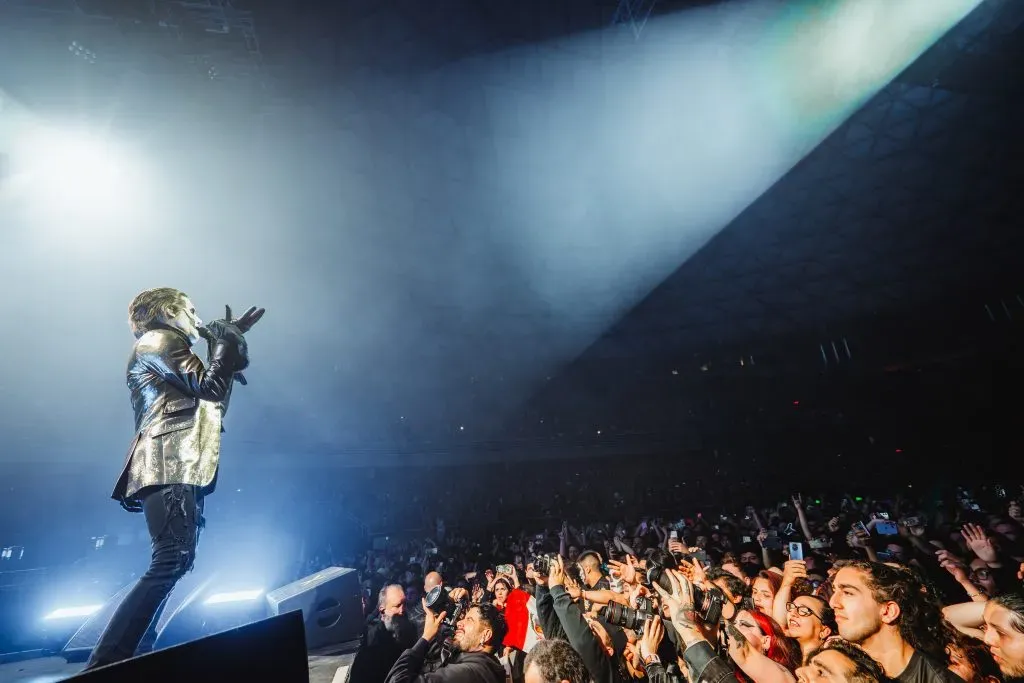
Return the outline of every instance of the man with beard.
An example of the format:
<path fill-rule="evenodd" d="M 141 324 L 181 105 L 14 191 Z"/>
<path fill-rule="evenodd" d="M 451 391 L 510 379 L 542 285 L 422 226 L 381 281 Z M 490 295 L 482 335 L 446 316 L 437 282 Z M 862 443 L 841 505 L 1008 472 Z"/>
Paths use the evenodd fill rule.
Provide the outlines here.
<path fill-rule="evenodd" d="M 1006 680 L 1024 678 L 1024 594 L 1017 592 L 1000 595 L 989 601 L 984 607 L 984 642 Z"/>
<path fill-rule="evenodd" d="M 353 662 L 349 677 L 350 683 L 381 683 L 403 651 L 415 643 L 417 632 L 414 625 L 405 614 L 405 593 L 403 587 L 397 584 L 389 584 L 382 588 L 378 597 L 377 610 L 366 620 L 363 643 Z"/>
<path fill-rule="evenodd" d="M 424 605 L 426 618 L 423 636 L 412 648 L 405 651 L 398 659 L 387 676 L 386 683 L 504 683 L 506 677 L 504 669 L 494 654 L 501 646 L 507 630 L 503 615 L 490 603 L 473 603 L 464 613 L 457 625 L 453 639 L 457 652 L 439 668 L 430 673 L 423 673 L 424 663 L 432 642 L 437 636 L 446 613 L 435 614 Z"/>

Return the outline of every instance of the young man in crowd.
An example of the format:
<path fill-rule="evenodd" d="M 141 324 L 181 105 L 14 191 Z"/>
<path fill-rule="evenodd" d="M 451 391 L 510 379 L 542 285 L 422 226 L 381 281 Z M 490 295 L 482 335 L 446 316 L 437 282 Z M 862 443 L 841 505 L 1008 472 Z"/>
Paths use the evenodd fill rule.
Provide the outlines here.
<path fill-rule="evenodd" d="M 963 683 L 945 666 L 945 650 L 948 640 L 939 606 L 928 597 L 922 583 L 908 570 L 874 562 L 853 561 L 843 563 L 833 579 L 834 591 L 830 602 L 841 638 L 859 646 L 881 665 L 888 677 L 903 683 Z"/>

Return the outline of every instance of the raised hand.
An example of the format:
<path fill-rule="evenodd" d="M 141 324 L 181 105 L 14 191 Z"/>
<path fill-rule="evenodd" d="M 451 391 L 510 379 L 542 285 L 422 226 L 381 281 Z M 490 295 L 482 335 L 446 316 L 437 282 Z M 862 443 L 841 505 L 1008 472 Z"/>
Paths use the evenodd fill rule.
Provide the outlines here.
<path fill-rule="evenodd" d="M 212 321 L 199 330 L 201 336 L 208 340 L 220 338 L 227 335 L 247 333 L 265 314 L 265 308 L 251 307 L 239 318 L 233 318 L 231 306 L 225 305 L 225 318 Z"/>
<path fill-rule="evenodd" d="M 688 581 L 692 582 L 694 581 L 693 572 L 693 564 L 685 560 L 680 559 L 678 561 L 676 570 L 685 577 Z"/>
<path fill-rule="evenodd" d="M 208 342 L 208 357 L 212 356 L 213 346 L 217 340 L 226 337 L 233 338 L 238 347 L 239 356 L 244 360 L 243 368 L 248 365 L 248 351 L 243 335 L 250 330 L 265 314 L 265 308 L 251 307 L 238 319 L 234 319 L 232 313 L 230 305 L 225 305 L 225 317 L 211 322 L 199 329 L 200 336 Z M 234 377 L 241 385 L 247 385 L 247 380 L 241 372 L 236 372 Z"/>
<path fill-rule="evenodd" d="M 695 558 L 692 564 L 692 581 L 697 586 L 706 589 L 710 585 L 704 567 L 699 559 Z"/>
<path fill-rule="evenodd" d="M 974 553 L 981 559 L 987 563 L 993 563 L 998 561 L 998 554 L 991 540 L 987 535 L 981 526 L 974 524 L 965 524 L 961 532 L 962 535 Z"/>
<path fill-rule="evenodd" d="M 582 596 L 582 589 L 574 579 L 567 575 L 565 576 L 564 586 L 567 592 L 573 600 L 579 600 Z"/>
<path fill-rule="evenodd" d="M 661 597 L 663 603 L 668 605 L 672 623 L 680 631 L 696 628 L 697 618 L 694 606 L 693 586 L 685 577 L 677 572 L 669 570 L 667 574 L 673 589 L 671 595 L 655 582 L 654 587 Z"/>
<path fill-rule="evenodd" d="M 608 560 L 609 571 L 612 575 L 627 584 L 635 584 L 637 577 L 636 572 L 636 568 L 629 562 L 627 557 L 627 562 L 623 563 L 612 560 Z"/>
<path fill-rule="evenodd" d="M 657 654 L 660 644 L 664 636 L 664 626 L 659 615 L 655 615 L 644 623 L 643 635 L 640 641 L 640 647 L 641 655 L 645 660 Z"/>
<path fill-rule="evenodd" d="M 549 562 L 549 571 L 548 580 L 549 586 L 563 585 L 564 586 L 566 579 L 564 564 L 561 556 L 556 556 Z"/>
<path fill-rule="evenodd" d="M 792 586 L 799 579 L 807 579 L 807 573 L 806 562 L 803 560 L 789 560 L 785 562 L 783 570 L 782 585 Z"/>
<path fill-rule="evenodd" d="M 444 620 L 447 615 L 444 611 L 437 615 L 432 612 L 426 604 L 425 597 L 422 602 L 424 613 L 424 620 L 423 639 L 430 643 L 435 638 Z"/>
<path fill-rule="evenodd" d="M 648 596 L 649 594 L 647 590 L 643 585 L 638 584 L 631 589 L 629 593 L 629 606 L 633 609 L 638 609 L 638 602 L 639 598 Z"/>
<path fill-rule="evenodd" d="M 964 564 L 947 550 L 936 550 L 936 556 L 941 567 L 945 569 L 952 575 L 954 579 L 960 583 L 964 583 L 969 581 L 968 573 Z"/>
<path fill-rule="evenodd" d="M 234 323 L 243 333 L 247 333 L 262 318 L 265 313 L 265 308 L 253 306 L 244 312 L 240 318 L 233 320 L 230 306 L 226 305 L 226 320 Z"/>

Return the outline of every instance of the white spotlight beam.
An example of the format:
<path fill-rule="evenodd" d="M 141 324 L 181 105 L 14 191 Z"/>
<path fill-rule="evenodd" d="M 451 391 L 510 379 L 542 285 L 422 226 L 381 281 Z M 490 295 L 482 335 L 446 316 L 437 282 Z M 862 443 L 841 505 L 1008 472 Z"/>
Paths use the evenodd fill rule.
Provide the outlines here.
<path fill-rule="evenodd" d="M 249 602 L 257 599 L 264 594 L 263 589 L 254 589 L 250 590 L 245 590 L 216 593 L 207 598 L 204 602 L 205 605 L 213 605 L 229 603 Z"/>
<path fill-rule="evenodd" d="M 50 621 L 71 618 L 81 618 L 90 616 L 103 608 L 103 604 L 94 604 L 92 605 L 75 606 L 56 609 L 44 616 L 44 620 Z"/>
<path fill-rule="evenodd" d="M 504 347 L 510 364 L 534 365 L 538 377 L 579 353 L 800 161 L 858 109 L 979 4 L 980 0 L 752 0 L 651 17 L 641 42 L 605 43 L 608 59 L 584 64 L 576 55 L 605 38 L 598 33 L 563 39 L 558 50 L 539 46 L 521 47 L 497 59 L 481 58 L 473 68 L 488 75 L 488 105 L 494 142 L 478 181 L 500 195 L 502 210 L 484 213 L 477 222 L 490 222 L 493 238 L 505 246 L 545 315 L 532 320 L 510 320 L 498 334 L 528 333 L 553 340 L 542 356 Z M 543 70 L 519 66 L 543 61 Z"/>

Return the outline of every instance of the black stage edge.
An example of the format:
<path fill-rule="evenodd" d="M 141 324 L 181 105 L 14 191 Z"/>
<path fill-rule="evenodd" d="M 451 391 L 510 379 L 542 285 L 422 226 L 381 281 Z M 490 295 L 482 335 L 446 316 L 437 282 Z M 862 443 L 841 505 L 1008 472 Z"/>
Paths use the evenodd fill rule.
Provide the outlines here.
<path fill-rule="evenodd" d="M 308 650 L 308 656 L 325 657 L 332 657 L 356 653 L 361 645 L 361 640 L 357 639 L 341 643 L 330 645 Z"/>

